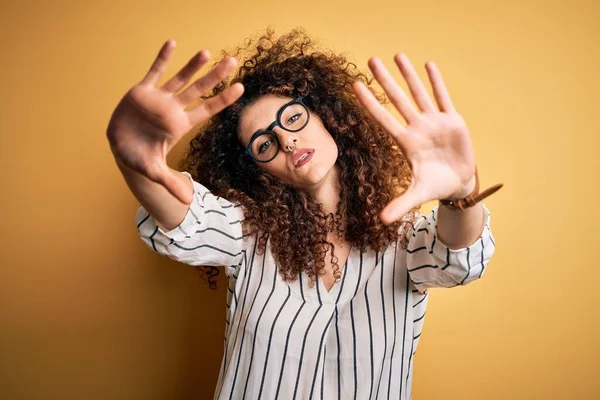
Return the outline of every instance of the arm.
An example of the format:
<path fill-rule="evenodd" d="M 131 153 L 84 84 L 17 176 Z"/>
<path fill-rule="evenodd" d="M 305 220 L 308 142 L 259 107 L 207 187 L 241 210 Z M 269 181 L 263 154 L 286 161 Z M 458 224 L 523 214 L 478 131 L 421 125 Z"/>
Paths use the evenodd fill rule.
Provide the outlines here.
<path fill-rule="evenodd" d="M 467 284 L 482 277 L 495 250 L 495 244 L 490 226 L 490 212 L 482 201 L 479 204 L 483 210 L 483 229 L 477 237 L 468 237 L 471 233 L 459 233 L 460 239 L 451 241 L 455 244 L 452 248 L 446 245 L 439 237 L 442 233 L 441 229 L 443 223 L 447 232 L 451 235 L 445 237 L 447 241 L 460 225 L 469 221 L 468 216 L 456 217 L 455 225 L 442 220 L 443 212 L 442 206 L 436 206 L 429 214 L 417 217 L 407 248 L 406 263 L 411 279 L 419 291 L 424 292 L 429 288 L 438 287 L 451 287 Z M 469 209 L 475 209 L 473 213 L 477 212 L 475 205 Z M 455 231 L 448 229 L 454 227 Z M 473 229 L 472 225 L 467 229 Z"/>
<path fill-rule="evenodd" d="M 176 261 L 195 266 L 201 265 L 208 266 L 224 266 L 226 274 L 231 277 L 244 262 L 246 250 L 248 245 L 243 234 L 242 222 L 244 218 L 242 207 L 213 194 L 201 184 L 193 180 L 189 172 L 178 172 L 192 188 L 192 203 L 184 206 L 174 197 L 169 199 L 167 192 L 149 193 L 150 200 L 146 199 L 138 209 L 134 219 L 141 239 L 151 249 Z M 158 222 L 144 204 L 152 207 L 179 222 L 169 230 L 159 226 Z M 175 207 L 180 207 L 173 213 L 160 203 L 162 194 L 166 201 L 175 199 L 171 204 Z M 184 210 L 182 216 L 176 215 Z"/>
<path fill-rule="evenodd" d="M 479 202 L 473 206 L 462 210 L 458 210 L 452 209 L 441 204 L 439 205 L 437 227 L 439 240 L 445 244 L 451 249 L 458 249 L 469 246 L 481 235 L 484 228 L 485 214 L 483 207 L 483 203 Z"/>

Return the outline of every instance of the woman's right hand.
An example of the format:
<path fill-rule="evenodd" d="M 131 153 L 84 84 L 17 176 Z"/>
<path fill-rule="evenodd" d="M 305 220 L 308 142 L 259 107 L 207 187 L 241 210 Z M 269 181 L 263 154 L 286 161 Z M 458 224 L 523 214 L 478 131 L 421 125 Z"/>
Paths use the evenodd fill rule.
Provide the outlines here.
<path fill-rule="evenodd" d="M 189 110 L 184 109 L 230 75 L 237 63 L 235 58 L 226 58 L 211 71 L 197 80 L 184 90 L 178 93 L 210 58 L 209 52 L 205 50 L 199 52 L 174 76 L 159 88 L 155 86 L 165 71 L 175 47 L 175 41 L 167 41 L 162 47 L 150 70 L 141 82 L 130 89 L 120 101 L 113 113 L 107 129 L 107 138 L 117 163 L 137 171 L 151 180 L 164 186 L 168 191 L 185 204 L 191 203 L 192 196 L 187 185 L 167 166 L 166 156 L 179 140 L 196 125 L 216 114 L 236 101 L 242 94 L 244 90 L 242 83 L 237 83 Z"/>

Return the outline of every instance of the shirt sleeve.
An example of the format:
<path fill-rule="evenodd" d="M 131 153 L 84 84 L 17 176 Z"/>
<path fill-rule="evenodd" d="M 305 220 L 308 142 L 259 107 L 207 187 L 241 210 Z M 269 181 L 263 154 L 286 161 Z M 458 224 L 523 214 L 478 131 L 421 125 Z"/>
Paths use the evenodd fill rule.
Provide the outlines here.
<path fill-rule="evenodd" d="M 167 232 L 163 231 L 157 224 L 155 220 L 143 206 L 139 206 L 135 219 L 140 238 L 149 247 L 158 253 L 180 262 L 195 266 L 225 266 L 227 275 L 231 276 L 235 269 L 242 264 L 245 248 L 242 231 L 243 212 L 240 205 L 234 204 L 223 198 L 214 195 L 203 185 L 193 180 L 189 172 L 182 172 L 190 179 L 194 187 L 193 200 L 182 222 L 175 228 Z"/>
<path fill-rule="evenodd" d="M 426 215 L 418 215 L 408 242 L 406 259 L 408 271 L 411 279 L 415 286 L 421 293 L 425 293 L 428 288 L 443 287 L 451 287 L 467 284 L 482 277 L 495 249 L 495 244 L 490 226 L 490 214 L 488 208 L 483 204 L 485 215 L 485 224 L 482 234 L 470 246 L 459 249 L 451 249 L 438 239 L 437 228 L 437 218 L 439 205 Z"/>

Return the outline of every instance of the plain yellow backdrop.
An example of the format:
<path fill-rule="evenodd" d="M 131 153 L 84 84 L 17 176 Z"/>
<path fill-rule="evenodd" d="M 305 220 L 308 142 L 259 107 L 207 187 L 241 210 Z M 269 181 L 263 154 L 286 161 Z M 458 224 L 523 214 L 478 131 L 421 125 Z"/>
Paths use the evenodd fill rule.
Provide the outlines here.
<path fill-rule="evenodd" d="M 397 51 L 406 52 L 429 88 L 424 62 L 434 60 L 441 69 L 455 105 L 469 126 L 483 189 L 501 181 L 506 186 L 484 201 L 490 210 L 497 249 L 484 278 L 466 287 L 432 291 L 427 321 L 415 362 L 413 399 L 599 399 L 600 301 L 598 252 L 599 112 L 600 3 L 593 1 L 293 1 L 120 1 L 100 2 L 3 1 L 0 7 L 0 31 L 2 35 L 0 155 L 2 229 L 0 233 L 0 397 L 4 399 L 183 399 L 212 397 L 221 359 L 225 321 L 225 276 L 221 274 L 218 291 L 210 291 L 193 268 L 154 253 L 138 238 L 134 220 L 137 203 L 115 165 L 105 135 L 110 114 L 123 94 L 144 76 L 165 40 L 177 39 L 177 47 L 164 80 L 173 75 L 197 50 L 208 49 L 214 56 L 273 26 L 279 34 L 300 26 L 327 47 L 344 53 L 366 72 L 368 57 L 378 55 L 406 89 L 392 58 Z M 186 146 L 189 136 L 168 157 L 172 167 Z"/>

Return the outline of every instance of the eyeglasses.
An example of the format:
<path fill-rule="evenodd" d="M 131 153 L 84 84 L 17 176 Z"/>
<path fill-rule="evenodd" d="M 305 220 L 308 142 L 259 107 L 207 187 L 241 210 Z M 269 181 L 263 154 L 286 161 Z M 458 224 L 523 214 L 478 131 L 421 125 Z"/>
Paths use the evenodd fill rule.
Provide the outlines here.
<path fill-rule="evenodd" d="M 309 112 L 307 107 L 303 102 L 303 97 L 298 97 L 284 105 L 278 110 L 276 120 L 266 129 L 255 132 L 251 138 L 249 143 L 244 153 L 253 158 L 255 161 L 265 163 L 274 159 L 279 152 L 281 145 L 273 129 L 278 126 L 287 131 L 292 132 L 297 132 L 303 129 L 309 123 Z"/>

